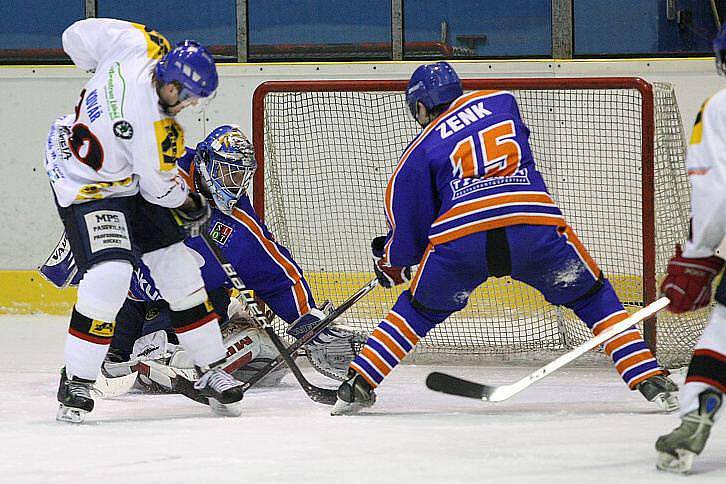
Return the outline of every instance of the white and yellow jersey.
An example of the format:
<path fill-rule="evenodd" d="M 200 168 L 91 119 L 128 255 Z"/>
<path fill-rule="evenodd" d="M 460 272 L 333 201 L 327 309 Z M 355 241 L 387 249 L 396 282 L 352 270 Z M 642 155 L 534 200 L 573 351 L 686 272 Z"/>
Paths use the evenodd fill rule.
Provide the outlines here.
<path fill-rule="evenodd" d="M 180 125 L 160 109 L 158 96 L 152 82 L 152 74 L 155 64 L 170 48 L 169 42 L 161 35 L 138 24 L 112 19 L 87 19 L 73 23 L 62 35 L 63 48 L 79 68 L 95 72 L 83 88 L 74 114 L 57 119 L 51 129 L 46 149 L 46 168 L 59 204 L 63 207 L 95 199 L 133 195 L 139 192 L 149 202 L 168 207 L 176 207 L 182 204 L 187 195 L 188 187 L 178 175 L 175 160 L 184 153 L 184 133 Z"/>
<path fill-rule="evenodd" d="M 707 257 L 713 255 L 726 233 L 726 89 L 720 91 L 703 104 L 696 119 L 687 153 L 686 164 L 692 188 L 692 237 L 686 244 L 683 255 L 687 257 Z"/>

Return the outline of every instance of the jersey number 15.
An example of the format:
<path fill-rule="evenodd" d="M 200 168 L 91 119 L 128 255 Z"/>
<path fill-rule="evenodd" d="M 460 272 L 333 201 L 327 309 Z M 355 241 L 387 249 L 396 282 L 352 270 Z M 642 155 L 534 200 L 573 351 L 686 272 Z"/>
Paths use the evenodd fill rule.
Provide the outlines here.
<path fill-rule="evenodd" d="M 520 145 L 516 139 L 515 125 L 511 119 L 490 126 L 478 132 L 476 136 L 470 136 L 458 142 L 449 156 L 452 165 L 453 175 L 459 178 L 485 178 L 511 175 L 517 171 L 521 160 L 522 152 Z"/>

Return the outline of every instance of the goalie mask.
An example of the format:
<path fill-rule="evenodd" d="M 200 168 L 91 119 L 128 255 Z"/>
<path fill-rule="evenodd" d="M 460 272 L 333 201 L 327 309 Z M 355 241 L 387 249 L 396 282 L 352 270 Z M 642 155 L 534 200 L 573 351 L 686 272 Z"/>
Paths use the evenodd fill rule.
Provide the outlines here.
<path fill-rule="evenodd" d="M 223 212 L 229 215 L 240 197 L 245 193 L 253 177 L 257 167 L 252 144 L 238 126 L 232 125 L 224 125 L 215 129 L 201 142 L 197 145 L 194 162 L 207 190 L 218 208 Z"/>

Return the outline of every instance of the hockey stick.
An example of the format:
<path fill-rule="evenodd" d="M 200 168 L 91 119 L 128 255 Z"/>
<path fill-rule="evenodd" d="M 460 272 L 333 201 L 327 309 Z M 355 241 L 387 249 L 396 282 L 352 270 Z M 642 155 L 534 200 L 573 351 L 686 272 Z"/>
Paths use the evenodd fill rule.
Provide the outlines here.
<path fill-rule="evenodd" d="M 100 373 L 92 389 L 95 395 L 105 399 L 112 398 L 128 393 L 135 384 L 138 372 L 134 371 L 131 374 L 115 377 L 107 377 Z"/>
<path fill-rule="evenodd" d="M 201 236 L 232 284 L 242 295 L 252 315 L 262 326 L 280 353 L 278 357 L 261 369 L 249 380 L 243 383 L 243 392 L 247 390 L 283 362 L 287 365 L 307 395 L 316 402 L 333 405 L 337 398 L 335 390 L 318 387 L 309 382 L 304 376 L 291 356 L 303 345 L 310 341 L 336 318 L 374 288 L 377 284 L 377 279 L 374 279 L 358 291 L 329 315 L 321 320 L 291 346 L 286 348 L 263 313 L 242 282 L 234 267 L 227 260 L 221 250 L 206 231 L 202 231 Z M 187 385 L 179 380 L 179 392 L 193 399 Z"/>
<path fill-rule="evenodd" d="M 517 394 L 531 385 L 587 352 L 630 328 L 636 324 L 654 315 L 669 304 L 669 298 L 662 297 L 596 336 L 514 383 L 506 385 L 486 385 L 458 378 L 444 373 L 436 372 L 429 374 L 426 380 L 426 385 L 429 389 L 449 394 L 495 402 L 503 401 Z"/>

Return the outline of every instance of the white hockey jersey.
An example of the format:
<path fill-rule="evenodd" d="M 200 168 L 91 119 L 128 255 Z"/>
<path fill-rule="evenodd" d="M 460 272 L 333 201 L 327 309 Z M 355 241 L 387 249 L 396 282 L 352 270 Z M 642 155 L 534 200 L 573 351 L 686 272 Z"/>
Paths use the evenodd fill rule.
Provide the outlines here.
<path fill-rule="evenodd" d="M 184 133 L 180 125 L 160 109 L 158 96 L 152 82 L 152 74 L 155 64 L 170 48 L 169 42 L 161 35 L 138 24 L 112 19 L 88 19 L 73 23 L 62 35 L 63 48 L 79 68 L 95 72 L 82 91 L 74 114 L 58 118 L 51 128 L 46 149 L 46 169 L 59 204 L 64 207 L 94 199 L 134 195 L 139 192 L 148 202 L 167 207 L 178 207 L 186 199 L 188 189 L 182 178 L 177 175 L 176 158 L 184 154 Z"/>
<path fill-rule="evenodd" d="M 687 153 L 686 163 L 692 188 L 692 203 L 691 214 L 692 218 L 691 239 L 685 245 L 683 256 L 696 258 L 712 256 L 726 234 L 726 89 L 720 91 L 704 103 L 696 119 Z"/>

